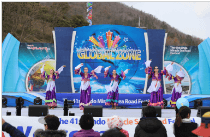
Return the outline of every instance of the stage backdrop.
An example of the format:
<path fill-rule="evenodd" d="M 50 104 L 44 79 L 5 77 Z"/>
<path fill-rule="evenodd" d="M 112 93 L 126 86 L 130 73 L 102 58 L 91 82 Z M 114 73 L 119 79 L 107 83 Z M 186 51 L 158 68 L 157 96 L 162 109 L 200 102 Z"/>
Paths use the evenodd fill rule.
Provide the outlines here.
<path fill-rule="evenodd" d="M 147 40 L 144 34 L 146 30 L 123 26 L 103 25 L 95 25 L 97 26 L 75 28 L 76 33 L 73 50 L 72 49 L 73 58 L 67 57 L 71 60 L 73 60 L 72 69 L 81 62 L 85 64 L 85 66 L 89 68 L 89 72 L 99 65 L 105 66 L 103 67 L 111 66 L 110 73 L 113 69 L 117 69 L 118 73 L 122 70 L 131 69 L 127 75 L 126 79 L 120 82 L 120 87 L 119 106 L 137 108 L 141 107 L 142 101 L 148 101 L 150 94 L 141 94 L 144 86 L 146 76 L 144 71 L 145 67 L 146 55 L 145 48 Z M 15 101 L 16 97 L 23 97 L 25 101 L 24 107 L 34 103 L 33 102 L 34 98 L 39 97 L 43 100 L 45 100 L 46 81 L 43 81 L 39 76 L 41 67 L 45 62 L 46 66 L 45 69 L 48 74 L 50 69 L 55 68 L 55 56 L 54 45 L 49 43 L 21 43 L 10 34 L 8 34 L 2 45 L 2 59 L 3 63 L 2 70 L 3 90 L 2 96 L 8 99 L 7 106 L 16 106 Z M 208 81 L 208 77 L 204 77 L 201 72 L 204 67 L 209 65 L 201 60 L 205 58 L 207 63 L 209 59 L 205 52 L 209 49 L 204 50 L 201 48 L 209 48 L 209 38 L 199 45 L 200 47 L 198 51 L 198 46 L 165 46 L 164 66 L 166 66 L 173 61 L 174 63 L 174 67 L 173 76 L 181 67 L 185 73 L 185 77 L 182 83 L 183 92 L 182 95 L 190 101 L 197 99 L 204 99 L 203 106 L 209 106 L 209 93 L 206 93 L 208 87 L 202 86 L 201 81 L 204 80 Z M 107 95 L 104 86 L 110 83 L 109 77 L 102 81 L 104 69 L 100 75 L 98 80 L 93 78 L 91 81 L 92 89 L 92 93 L 98 93 L 96 94 L 92 94 L 91 98 L 93 105 L 105 105 L 105 100 Z M 72 93 L 71 90 L 66 93 L 56 93 L 59 108 L 63 106 L 63 101 L 65 98 L 76 101 L 74 107 L 78 107 L 80 94 L 79 93 L 79 89 L 81 77 L 73 74 L 76 93 Z M 141 53 L 137 52 L 137 55 L 142 55 L 137 57 L 135 55 L 126 53 L 122 57 L 121 53 L 113 52 L 111 57 L 115 59 L 110 59 L 112 53 L 105 54 L 104 59 L 94 59 L 95 54 L 102 50 L 102 52 L 100 57 L 109 51 L 106 34 L 107 31 L 113 35 L 107 38 L 112 42 L 111 46 L 116 39 L 116 37 L 121 39 L 115 45 L 120 52 L 124 52 L 125 48 L 142 51 Z M 170 102 L 171 96 L 171 92 L 173 85 L 173 80 L 168 82 L 165 78 L 165 89 L 166 93 L 163 97 Z M 94 37 L 98 42 L 98 43 L 103 42 L 98 40 L 99 35 L 103 38 L 104 44 L 104 48 L 100 47 L 89 40 Z M 93 51 L 98 51 L 93 53 L 92 54 L 92 59 L 78 59 L 82 57 L 86 58 L 90 57 L 90 52 L 84 52 L 84 48 Z M 82 35 L 83 30 L 85 30 L 90 33 Z M 118 53 L 121 60 L 117 60 L 117 55 Z M 194 102 L 190 102 L 190 106 L 193 107 Z M 64 72 L 66 71 L 70 74 L 70 70 L 65 69 Z M 141 58 L 141 60 L 136 60 L 136 58 Z M 61 76 L 66 74 L 62 73 Z M 156 62 L 152 62 L 153 65 Z M 69 75 L 67 77 L 71 79 Z M 13 79 L 10 78 L 12 75 Z M 64 61 L 69 61 L 68 59 Z M 129 58 L 124 60 L 127 57 Z"/>
<path fill-rule="evenodd" d="M 124 93 L 128 94 L 135 93 L 143 93 L 145 81 L 145 66 L 144 62 L 146 61 L 146 47 L 144 34 L 147 30 L 127 26 L 115 25 L 96 25 L 90 26 L 77 28 L 73 31 L 76 31 L 76 35 L 73 50 L 73 69 L 81 63 L 83 63 L 82 72 L 84 67 L 88 67 L 89 73 L 93 70 L 98 66 L 104 66 L 100 74 L 97 73 L 98 79 L 92 78 L 90 82 L 91 88 L 91 93 L 106 93 L 105 85 L 109 85 L 111 81 L 111 77 L 104 78 L 104 71 L 105 67 L 111 66 L 108 72 L 112 74 L 114 68 L 117 72 L 119 74 L 127 69 L 131 69 L 126 76 L 125 80 L 121 79 L 119 83 L 119 93 Z M 80 93 L 81 76 L 73 74 L 74 82 L 75 93 Z"/>

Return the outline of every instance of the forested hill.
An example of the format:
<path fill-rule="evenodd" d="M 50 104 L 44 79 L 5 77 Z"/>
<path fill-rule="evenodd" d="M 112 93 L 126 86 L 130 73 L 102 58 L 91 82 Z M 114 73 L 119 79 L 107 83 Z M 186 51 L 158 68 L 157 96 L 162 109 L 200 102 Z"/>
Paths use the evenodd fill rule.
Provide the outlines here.
<path fill-rule="evenodd" d="M 60 3 L 54 2 L 44 2 L 40 3 L 38 2 L 34 3 L 30 2 L 2 2 L 2 40 L 6 37 L 7 33 L 11 33 L 13 35 L 22 42 L 42 42 L 53 43 L 52 31 L 54 27 L 74 27 L 87 26 L 88 24 L 86 20 L 87 13 L 86 2 L 64 2 Z M 93 25 L 100 24 L 107 24 L 124 25 L 129 26 L 138 27 L 139 17 L 141 18 L 141 27 L 145 27 L 148 29 L 165 29 L 168 36 L 166 41 L 166 45 L 184 46 L 199 45 L 202 41 L 202 39 L 185 34 L 176 29 L 165 22 L 159 20 L 152 15 L 136 9 L 127 6 L 121 3 L 117 2 L 93 2 Z"/>

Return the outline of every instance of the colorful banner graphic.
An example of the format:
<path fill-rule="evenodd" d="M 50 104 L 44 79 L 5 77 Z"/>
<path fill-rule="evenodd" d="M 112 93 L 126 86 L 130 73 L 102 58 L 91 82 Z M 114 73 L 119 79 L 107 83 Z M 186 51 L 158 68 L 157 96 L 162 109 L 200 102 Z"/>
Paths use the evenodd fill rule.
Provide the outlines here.
<path fill-rule="evenodd" d="M 54 45 L 49 43 L 21 43 L 19 48 L 18 59 L 18 68 L 20 72 L 20 78 L 22 89 L 21 91 L 13 91 L 16 92 L 28 92 L 32 91 L 37 92 L 45 92 L 47 84 L 47 81 L 40 78 L 41 71 L 40 70 L 44 63 L 46 65 L 45 68 L 45 69 L 48 74 L 50 73 L 50 69 L 55 69 L 55 64 Z"/>
<path fill-rule="evenodd" d="M 44 131 L 44 125 L 39 123 L 38 121 L 39 117 L 28 117 L 4 116 L 2 117 L 6 122 L 10 123 L 22 132 L 28 137 L 33 137 L 34 133 L 37 129 L 43 129 Z M 67 134 L 68 137 L 73 137 L 73 134 L 79 131 L 81 128 L 79 125 L 79 123 L 80 117 L 76 116 L 67 117 L 61 116 L 59 116 L 60 125 L 58 129 L 59 130 L 65 130 Z M 137 118 L 121 117 L 124 123 L 122 128 L 127 131 L 128 131 L 129 135 L 129 136 L 133 137 L 135 132 L 135 129 L 140 119 L 139 117 Z M 98 132 L 101 134 L 102 134 L 107 130 L 109 129 L 107 123 L 107 121 L 108 117 L 94 117 L 94 125 L 93 130 Z M 175 118 L 176 117 L 168 118 L 159 118 L 158 116 L 158 119 L 162 122 L 166 129 L 168 137 L 174 137 L 172 125 L 174 124 Z M 197 117 L 192 117 L 190 118 L 191 122 L 197 123 L 199 127 L 201 123 L 201 118 Z M 9 134 L 8 134 L 5 132 L 4 131 L 5 137 L 9 137 Z"/>
<path fill-rule="evenodd" d="M 91 93 L 106 93 L 105 85 L 109 85 L 112 80 L 108 77 L 104 78 L 104 69 L 109 66 L 111 66 L 109 72 L 111 75 L 113 70 L 116 70 L 118 75 L 119 74 L 127 69 L 130 69 L 124 80 L 122 78 L 119 82 L 119 93 L 128 93 L 126 94 L 135 93 L 143 93 L 146 75 L 144 71 L 145 67 L 146 55 L 146 47 L 144 35 L 145 30 L 127 26 L 123 26 L 119 25 L 118 26 L 112 25 L 93 25 L 95 26 L 77 28 L 75 29 L 76 33 L 76 36 L 74 44 L 73 57 L 73 71 L 76 66 L 82 63 L 85 65 L 82 69 L 83 72 L 84 67 L 88 67 L 89 73 L 93 70 L 98 66 L 104 66 L 100 74 L 96 74 L 99 79 L 93 78 L 90 81 L 91 89 Z M 74 86 L 76 93 L 80 92 L 81 76 L 74 74 Z"/>
<path fill-rule="evenodd" d="M 173 67 L 173 71 L 169 73 L 171 73 L 174 77 L 176 74 L 180 69 L 180 67 L 183 71 L 185 75 L 185 76 L 181 83 L 182 89 L 183 90 L 182 94 L 196 94 L 197 90 L 196 92 L 197 87 L 195 87 L 196 79 L 198 75 L 199 69 L 199 55 L 198 46 L 166 46 L 165 49 L 165 56 L 164 61 L 165 59 L 164 65 L 165 67 L 172 62 L 174 62 Z M 173 86 L 174 86 L 174 82 L 173 80 L 169 81 L 168 79 L 165 79 L 166 93 L 171 94 Z"/>

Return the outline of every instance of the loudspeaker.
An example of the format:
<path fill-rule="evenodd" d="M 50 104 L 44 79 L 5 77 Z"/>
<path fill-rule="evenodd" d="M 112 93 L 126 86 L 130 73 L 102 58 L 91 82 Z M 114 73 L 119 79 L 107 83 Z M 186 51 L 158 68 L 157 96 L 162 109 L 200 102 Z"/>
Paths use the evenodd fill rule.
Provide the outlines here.
<path fill-rule="evenodd" d="M 156 112 L 156 117 L 161 117 L 161 106 L 152 106 L 155 108 Z M 142 106 L 141 118 L 142 116 L 143 118 L 143 113 L 145 107 L 146 109 L 146 106 Z"/>
<path fill-rule="evenodd" d="M 69 112 L 69 116 L 75 116 L 75 113 L 73 113 Z"/>
<path fill-rule="evenodd" d="M 6 116 L 11 116 L 11 112 L 6 112 Z"/>
<path fill-rule="evenodd" d="M 202 117 L 203 115 L 204 114 L 209 111 L 210 111 L 210 106 L 199 106 L 198 109 L 197 113 L 197 117 Z"/>
<path fill-rule="evenodd" d="M 90 114 L 94 117 L 102 117 L 103 115 L 102 116 L 103 112 L 103 107 L 101 106 L 84 106 L 84 114 Z"/>
<path fill-rule="evenodd" d="M 46 105 L 29 105 L 28 114 L 28 116 L 44 116 L 48 115 L 48 106 Z"/>

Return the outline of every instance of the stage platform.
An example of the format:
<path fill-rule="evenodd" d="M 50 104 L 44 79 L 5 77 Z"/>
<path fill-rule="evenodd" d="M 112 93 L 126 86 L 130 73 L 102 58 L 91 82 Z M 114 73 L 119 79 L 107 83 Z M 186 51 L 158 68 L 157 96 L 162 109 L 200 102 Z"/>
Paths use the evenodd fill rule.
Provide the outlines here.
<path fill-rule="evenodd" d="M 142 109 L 116 109 L 116 110 L 109 108 L 103 108 L 103 117 L 110 117 L 114 115 L 117 115 L 121 117 L 141 117 L 141 113 Z M 173 109 L 162 109 L 162 118 L 168 118 L 175 117 L 175 110 Z M 6 116 L 6 112 L 8 111 L 11 112 L 12 117 L 13 116 L 16 116 L 16 108 L 14 107 L 9 107 L 5 108 L 2 108 L 2 116 Z M 63 108 L 56 108 L 54 109 L 49 109 L 49 114 L 52 114 L 58 116 L 63 116 L 64 110 L 63 112 Z M 75 114 L 75 116 L 79 116 L 83 115 L 83 111 L 78 108 L 69 108 L 69 110 L 70 112 Z M 21 116 L 28 116 L 28 107 L 24 108 L 22 108 L 21 112 Z M 191 117 L 196 117 L 197 113 L 197 109 L 191 109 Z"/>

